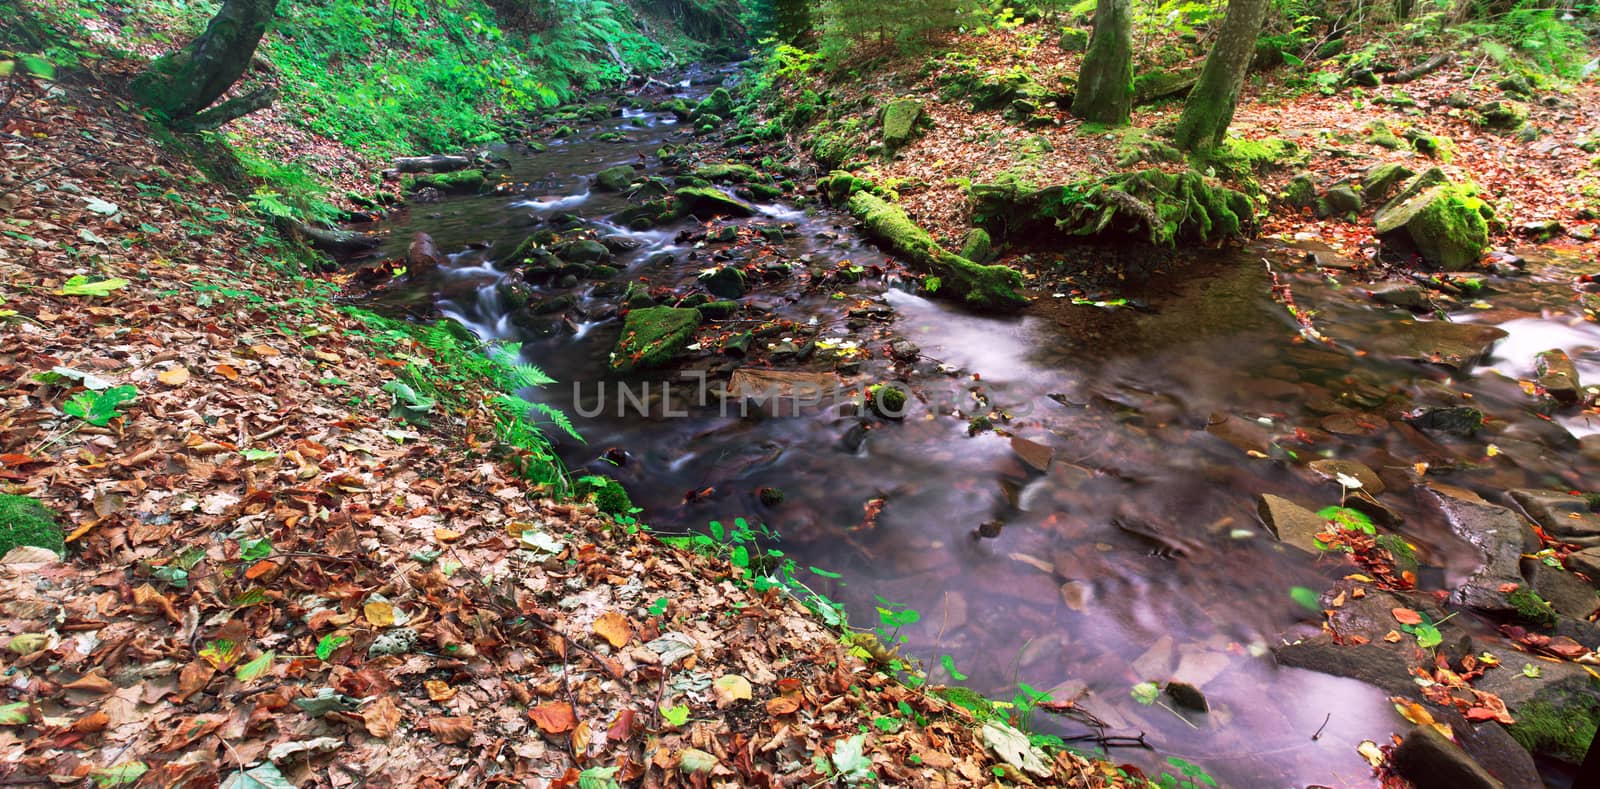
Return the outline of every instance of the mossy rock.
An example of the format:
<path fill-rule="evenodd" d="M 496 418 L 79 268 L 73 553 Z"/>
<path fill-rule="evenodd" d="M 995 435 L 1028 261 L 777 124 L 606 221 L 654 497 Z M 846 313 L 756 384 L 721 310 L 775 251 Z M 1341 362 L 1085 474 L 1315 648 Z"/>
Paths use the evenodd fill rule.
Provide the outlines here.
<path fill-rule="evenodd" d="M 668 362 L 687 345 L 702 321 L 702 315 L 697 309 L 668 307 L 664 306 L 630 310 L 625 319 L 623 330 L 611 355 L 611 368 L 625 372 L 637 369 L 659 366 Z"/>
<path fill-rule="evenodd" d="M 1513 714 L 1515 723 L 1507 728 L 1517 742 L 1532 753 L 1551 756 L 1573 765 L 1583 764 L 1589 746 L 1594 742 L 1600 717 L 1600 706 L 1591 699 L 1573 699 L 1566 706 L 1560 707 L 1543 700 L 1530 701 L 1517 707 Z"/>
<path fill-rule="evenodd" d="M 1135 104 L 1142 104 L 1182 93 L 1197 82 L 1199 72 L 1198 68 L 1170 71 L 1154 71 L 1135 75 L 1133 82 Z"/>
<path fill-rule="evenodd" d="M 976 263 L 982 264 L 987 262 L 993 254 L 992 240 L 988 232 L 981 228 L 973 228 L 965 235 L 960 252 L 960 256 Z"/>
<path fill-rule="evenodd" d="M 672 221 L 680 216 L 678 202 L 659 199 L 625 209 L 612 215 L 610 221 L 633 230 L 643 230 Z"/>
<path fill-rule="evenodd" d="M 759 183 L 748 183 L 740 186 L 736 189 L 736 194 L 747 199 L 762 202 L 766 202 L 778 199 L 783 193 L 781 188 L 769 184 Z"/>
<path fill-rule="evenodd" d="M 1359 212 L 1363 205 L 1361 194 L 1353 187 L 1347 184 L 1340 184 L 1329 188 L 1322 196 L 1318 198 L 1315 205 L 1316 215 L 1320 218 L 1335 216 L 1348 216 Z"/>
<path fill-rule="evenodd" d="M 848 207 L 852 215 L 865 226 L 867 233 L 892 251 L 906 258 L 911 265 L 929 275 L 930 290 L 940 293 L 949 293 L 980 309 L 1005 310 L 1023 307 L 1027 301 L 1020 291 L 1024 284 L 1021 272 L 1004 266 L 983 266 L 942 249 L 925 230 L 919 227 L 899 208 L 868 192 L 860 191 L 849 197 Z"/>
<path fill-rule="evenodd" d="M 1386 247 L 1407 251 L 1415 251 L 1430 265 L 1448 270 L 1466 270 L 1476 265 L 1488 243 L 1488 219 L 1493 213 L 1477 195 L 1475 189 L 1465 185 L 1441 185 L 1426 189 L 1403 201 L 1392 202 L 1379 211 L 1374 220 L 1377 235 Z"/>
<path fill-rule="evenodd" d="M 733 110 L 733 103 L 731 93 L 725 88 L 719 87 L 714 90 L 696 106 L 691 117 L 697 124 L 710 116 L 715 116 L 717 125 L 721 123 L 723 118 L 730 116 Z"/>
<path fill-rule="evenodd" d="M 574 493 L 581 500 L 591 500 L 601 512 L 615 516 L 623 516 L 631 514 L 635 509 L 628 494 L 622 484 L 613 478 L 602 475 L 590 475 L 578 478 L 574 484 Z"/>
<path fill-rule="evenodd" d="M 636 172 L 632 166 L 626 165 L 621 165 L 601 170 L 595 177 L 596 187 L 604 191 L 619 192 L 627 190 L 634 180 Z"/>
<path fill-rule="evenodd" d="M 825 169 L 836 169 L 860 155 L 860 147 L 853 142 L 845 132 L 834 132 L 819 135 L 811 140 L 809 148 L 814 159 Z"/>
<path fill-rule="evenodd" d="M 1278 199 L 1281 204 L 1297 208 L 1304 208 L 1313 206 L 1317 200 L 1316 185 L 1308 174 L 1302 173 L 1294 176 L 1282 192 L 1278 194 Z"/>
<path fill-rule="evenodd" d="M 1246 177 L 1253 174 L 1280 168 L 1296 162 L 1304 158 L 1298 146 L 1293 142 L 1277 138 L 1267 138 L 1256 140 L 1229 138 L 1211 154 L 1210 161 L 1218 170 L 1239 177 Z"/>
<path fill-rule="evenodd" d="M 429 188 L 452 194 L 467 194 L 479 192 L 485 185 L 487 180 L 483 170 L 463 170 L 455 172 L 408 176 L 403 182 L 405 190 L 412 193 Z"/>
<path fill-rule="evenodd" d="M 1058 47 L 1065 52 L 1082 52 L 1087 51 L 1090 35 L 1088 31 L 1075 27 L 1068 27 L 1063 30 L 1058 40 Z"/>
<path fill-rule="evenodd" d="M 1448 178 L 1441 168 L 1433 166 L 1407 179 L 1401 187 L 1400 191 L 1393 196 L 1389 201 L 1391 205 L 1405 201 L 1429 188 L 1448 183 Z"/>
<path fill-rule="evenodd" d="M 1368 135 L 1366 139 L 1368 143 L 1392 150 L 1400 148 L 1403 144 L 1403 140 L 1392 131 L 1384 121 L 1375 121 L 1367 126 Z"/>
<path fill-rule="evenodd" d="M 873 191 L 874 186 L 871 182 L 844 171 L 835 171 L 817 180 L 817 185 L 820 193 L 826 203 L 835 206 L 844 206 L 852 195 L 859 191 Z"/>
<path fill-rule="evenodd" d="M 1255 207 L 1249 197 L 1236 190 L 1207 182 L 1204 176 L 1193 170 L 1175 174 L 1153 169 L 1113 175 L 1097 180 L 1037 188 L 1013 179 L 970 187 L 975 223 L 1001 235 L 1048 232 L 1103 238 L 1133 237 L 1161 246 L 1173 246 L 1180 242 L 1208 243 L 1243 237 L 1255 229 Z"/>
<path fill-rule="evenodd" d="M 65 554 L 64 533 L 53 512 L 35 499 L 23 496 L 0 494 L 0 557 L 19 546 L 31 546 L 49 549 L 59 555 Z"/>
<path fill-rule="evenodd" d="M 915 99 L 903 98 L 892 101 L 884 107 L 882 118 L 882 140 L 885 151 L 891 153 L 897 150 L 909 142 L 915 130 L 917 122 L 922 116 L 922 104 Z"/>
<path fill-rule="evenodd" d="M 1552 628 L 1557 623 L 1557 613 L 1549 603 L 1528 587 L 1519 587 L 1507 594 L 1506 600 L 1513 608 L 1518 621 L 1541 628 Z"/>
<path fill-rule="evenodd" d="M 723 320 L 731 317 L 739 310 L 739 302 L 728 300 L 708 302 L 700 305 L 696 308 L 702 313 L 703 317 L 709 320 Z"/>
<path fill-rule="evenodd" d="M 1365 202 L 1372 203 L 1385 200 L 1390 192 L 1402 182 L 1413 177 L 1415 173 L 1403 164 L 1391 162 L 1377 165 L 1371 168 L 1364 174 L 1361 186 L 1361 192 Z"/>
<path fill-rule="evenodd" d="M 558 257 L 567 263 L 580 264 L 589 264 L 602 263 L 611 258 L 611 252 L 605 245 L 598 241 L 590 239 L 580 239 L 563 244 L 555 250 Z"/>
<path fill-rule="evenodd" d="M 702 271 L 697 278 L 698 283 L 710 293 L 722 299 L 735 299 L 745 294 L 746 286 L 746 279 L 743 271 L 733 266 L 718 266 Z"/>
<path fill-rule="evenodd" d="M 761 175 L 755 168 L 749 165 L 733 163 L 718 163 L 705 165 L 698 168 L 693 173 L 694 177 L 712 183 L 740 183 L 759 180 Z"/>
<path fill-rule="evenodd" d="M 747 217 L 755 214 L 755 209 L 749 204 L 728 195 L 718 189 L 711 187 L 685 187 L 677 190 L 674 194 L 680 215 L 692 215 L 704 219 L 719 216 Z"/>
<path fill-rule="evenodd" d="M 1477 111 L 1478 119 L 1481 124 L 1491 129 L 1516 130 L 1523 126 L 1527 119 L 1527 110 L 1525 106 L 1517 102 L 1506 100 L 1489 102 L 1481 106 Z"/>

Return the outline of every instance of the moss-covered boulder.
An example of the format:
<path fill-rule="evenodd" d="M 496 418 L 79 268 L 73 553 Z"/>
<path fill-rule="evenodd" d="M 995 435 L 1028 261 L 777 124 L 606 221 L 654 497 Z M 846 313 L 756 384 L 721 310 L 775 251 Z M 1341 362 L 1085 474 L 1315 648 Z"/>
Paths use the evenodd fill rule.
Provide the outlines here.
<path fill-rule="evenodd" d="M 704 219 L 720 216 L 745 217 L 754 215 L 755 211 L 752 206 L 713 187 L 685 187 L 677 190 L 674 194 L 680 215 L 691 215 Z"/>
<path fill-rule="evenodd" d="M 719 87 L 714 90 L 696 106 L 690 118 L 698 124 L 710 117 L 715 117 L 715 123 L 720 124 L 723 118 L 729 117 L 733 110 L 733 103 L 731 93 L 725 88 Z"/>
<path fill-rule="evenodd" d="M 1493 214 L 1487 204 L 1477 197 L 1476 189 L 1467 185 L 1447 184 L 1427 188 L 1402 201 L 1394 201 L 1380 210 L 1374 218 L 1376 233 L 1386 247 L 1401 251 L 1414 251 L 1430 265 L 1448 270 L 1462 270 L 1474 267 L 1488 243 L 1488 220 Z"/>
<path fill-rule="evenodd" d="M 1392 162 L 1377 165 L 1367 170 L 1363 177 L 1361 191 L 1364 201 L 1370 204 L 1387 199 L 1388 195 L 1402 182 L 1414 177 L 1415 173 L 1403 164 Z"/>
<path fill-rule="evenodd" d="M 1367 127 L 1368 135 L 1366 139 L 1368 143 L 1392 150 L 1398 149 L 1403 145 L 1403 141 L 1388 126 L 1384 121 L 1379 120 L 1371 122 Z"/>
<path fill-rule="evenodd" d="M 1062 30 L 1058 43 L 1059 48 L 1065 52 L 1083 52 L 1087 50 L 1090 36 L 1089 32 L 1081 28 L 1075 27 L 1069 27 Z"/>
<path fill-rule="evenodd" d="M 915 99 L 903 98 L 891 102 L 885 106 L 882 116 L 882 140 L 885 151 L 891 153 L 897 150 L 909 142 L 922 115 L 922 104 Z"/>
<path fill-rule="evenodd" d="M 1190 68 L 1171 71 L 1152 71 L 1135 75 L 1133 84 L 1136 104 L 1143 104 L 1183 93 L 1192 87 L 1198 80 L 1200 68 Z"/>
<path fill-rule="evenodd" d="M 1249 197 L 1235 190 L 1210 183 L 1196 171 L 1173 174 L 1153 169 L 1113 175 L 1098 180 L 1036 188 L 1016 180 L 974 185 L 970 190 L 975 223 L 999 235 L 1053 233 L 1104 238 L 1137 238 L 1160 246 L 1172 246 L 1180 242 L 1212 243 L 1246 236 L 1255 229 L 1255 208 Z"/>
<path fill-rule="evenodd" d="M 643 230 L 672 221 L 680 216 L 678 202 L 660 199 L 629 207 L 612 215 L 609 220 L 618 225 L 634 230 Z"/>
<path fill-rule="evenodd" d="M 1523 126 L 1527 119 L 1527 107 L 1517 102 L 1506 100 L 1489 102 L 1479 107 L 1477 113 L 1479 122 L 1488 128 L 1508 130 L 1515 130 Z"/>
<path fill-rule="evenodd" d="M 840 207 L 844 206 L 852 195 L 859 191 L 873 191 L 873 184 L 848 172 L 842 171 L 834 171 L 828 175 L 818 179 L 817 184 L 820 195 L 827 204 Z"/>
<path fill-rule="evenodd" d="M 605 245 L 598 241 L 591 239 L 580 239 L 564 243 L 556 248 L 555 252 L 562 261 L 575 264 L 593 264 L 602 263 L 610 259 L 612 253 Z"/>
<path fill-rule="evenodd" d="M 488 181 L 482 170 L 463 170 L 455 172 L 427 174 L 408 176 L 402 183 L 407 192 L 417 192 L 427 187 L 449 194 L 469 194 L 481 191 Z"/>
<path fill-rule="evenodd" d="M 623 372 L 662 365 L 669 361 L 685 347 L 702 321 L 702 314 L 694 308 L 678 308 L 661 306 L 630 310 L 625 318 L 623 330 L 611 354 L 610 364 L 613 369 Z"/>
<path fill-rule="evenodd" d="M 595 187 L 603 191 L 620 192 L 626 190 L 632 183 L 636 174 L 634 168 L 628 165 L 621 165 L 601 170 L 595 177 Z"/>
<path fill-rule="evenodd" d="M 964 237 L 961 249 L 960 256 L 976 263 L 982 264 L 987 262 L 993 254 L 992 240 L 988 232 L 981 228 L 973 228 Z"/>
<path fill-rule="evenodd" d="M 60 555 L 65 551 L 63 530 L 50 510 L 35 499 L 23 496 L 0 494 L 0 556 L 19 546 L 33 546 L 48 549 Z"/>
<path fill-rule="evenodd" d="M 1242 178 L 1258 173 L 1280 168 L 1299 161 L 1305 157 L 1294 142 L 1278 138 L 1248 139 L 1229 138 L 1211 154 L 1210 163 L 1220 171 Z"/>
<path fill-rule="evenodd" d="M 710 183 L 739 183 L 758 180 L 760 176 L 759 172 L 753 167 L 749 165 L 733 163 L 715 163 L 701 166 L 694 171 L 693 176 Z"/>
<path fill-rule="evenodd" d="M 929 275 L 928 288 L 937 293 L 948 293 L 979 309 L 1000 310 L 1021 308 L 1027 300 L 1020 292 L 1024 282 L 1021 273 L 1006 266 L 983 266 L 940 248 L 928 233 L 910 220 L 903 210 L 868 192 L 860 191 L 848 199 L 848 209 L 864 226 L 868 234 L 892 251 L 906 258 L 913 267 Z"/>
<path fill-rule="evenodd" d="M 697 276 L 697 282 L 711 294 L 722 299 L 736 299 L 744 295 L 746 288 L 746 279 L 743 271 L 733 266 L 716 266 L 704 270 Z"/>
<path fill-rule="evenodd" d="M 1316 184 L 1309 174 L 1302 173 L 1294 176 L 1276 198 L 1281 204 L 1296 208 L 1306 208 L 1314 205 L 1317 198 Z"/>
<path fill-rule="evenodd" d="M 1352 186 L 1348 184 L 1340 184 L 1331 187 L 1318 198 L 1315 205 L 1316 214 L 1319 218 L 1334 216 L 1347 216 L 1359 212 L 1363 205 L 1363 201 L 1359 192 Z"/>

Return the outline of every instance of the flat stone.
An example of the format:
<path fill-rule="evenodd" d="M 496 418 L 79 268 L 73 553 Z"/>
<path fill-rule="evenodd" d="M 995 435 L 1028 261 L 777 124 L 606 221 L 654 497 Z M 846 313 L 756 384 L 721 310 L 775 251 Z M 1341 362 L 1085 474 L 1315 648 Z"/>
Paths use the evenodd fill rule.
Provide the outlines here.
<path fill-rule="evenodd" d="M 1361 681 L 1394 695 L 1412 695 L 1416 687 L 1410 678 L 1410 666 L 1404 658 L 1395 651 L 1373 644 L 1343 645 L 1334 643 L 1329 636 L 1323 634 L 1307 640 L 1291 644 L 1274 646 L 1272 650 L 1278 664 Z"/>
<path fill-rule="evenodd" d="M 1396 359 L 1434 363 L 1459 371 L 1468 369 L 1486 357 L 1496 342 L 1508 334 L 1502 329 L 1490 325 L 1437 321 L 1396 321 L 1366 336 L 1351 338 L 1357 342 L 1369 342 L 1371 350 L 1376 354 Z"/>
<path fill-rule="evenodd" d="M 1545 784 L 1531 755 L 1515 741 L 1504 726 L 1496 722 L 1469 723 L 1454 712 L 1440 709 L 1443 719 L 1451 725 L 1459 743 L 1480 765 L 1509 789 L 1545 789 Z"/>
<path fill-rule="evenodd" d="M 1336 481 L 1341 474 L 1355 479 L 1361 483 L 1360 490 L 1375 496 L 1383 493 L 1386 489 L 1384 483 L 1374 471 L 1362 463 L 1343 459 L 1319 459 L 1308 463 L 1308 468 L 1327 479 Z"/>
<path fill-rule="evenodd" d="M 1431 310 L 1431 294 L 1418 285 L 1403 283 L 1388 283 L 1376 287 L 1368 292 L 1371 298 L 1377 303 L 1400 307 L 1419 312 Z"/>
<path fill-rule="evenodd" d="M 1320 553 L 1314 536 L 1328 528 L 1327 520 L 1287 499 L 1271 494 L 1261 494 L 1258 499 L 1257 511 L 1262 520 L 1280 541 L 1313 554 Z"/>
<path fill-rule="evenodd" d="M 1502 789 L 1504 784 L 1489 773 L 1462 749 L 1432 726 L 1416 726 L 1404 739 L 1391 755 L 1391 765 L 1403 777 L 1408 779 L 1419 789 Z"/>
<path fill-rule="evenodd" d="M 1577 369 L 1568 355 L 1562 349 L 1553 349 L 1538 353 L 1536 362 L 1537 384 L 1552 398 L 1564 404 L 1573 404 L 1581 399 L 1581 387 Z"/>
<path fill-rule="evenodd" d="M 1529 565 L 1525 574 L 1533 590 L 1550 604 L 1558 613 L 1583 620 L 1600 605 L 1600 597 L 1591 585 L 1570 572 L 1549 566 L 1538 560 L 1528 560 L 1525 564 Z"/>
<path fill-rule="evenodd" d="M 1586 548 L 1567 556 L 1565 563 L 1566 568 L 1570 571 L 1583 574 L 1589 578 L 1592 586 L 1600 587 L 1600 548 Z"/>
<path fill-rule="evenodd" d="M 1528 517 L 1542 528 L 1545 533 L 1562 541 L 1589 547 L 1600 546 L 1600 515 L 1590 511 L 1586 498 L 1561 492 L 1531 489 L 1510 490 L 1510 496 Z"/>
<path fill-rule="evenodd" d="M 1011 448 L 1024 463 L 1040 472 L 1047 471 L 1053 459 L 1054 453 L 1054 448 L 1030 440 L 1018 437 L 1012 437 L 1010 441 Z"/>
<path fill-rule="evenodd" d="M 1205 430 L 1244 452 L 1256 451 L 1264 453 L 1271 447 L 1272 433 L 1260 424 L 1224 413 L 1218 412 L 1210 415 Z"/>
<path fill-rule="evenodd" d="M 1519 565 L 1524 542 L 1524 526 L 1519 516 L 1507 508 L 1458 496 L 1440 486 L 1424 488 L 1423 499 L 1431 499 L 1456 535 L 1476 547 L 1483 556 L 1483 564 L 1451 595 L 1454 602 L 1487 611 L 1504 612 L 1512 608 L 1500 588 L 1515 588 L 1523 583 Z"/>

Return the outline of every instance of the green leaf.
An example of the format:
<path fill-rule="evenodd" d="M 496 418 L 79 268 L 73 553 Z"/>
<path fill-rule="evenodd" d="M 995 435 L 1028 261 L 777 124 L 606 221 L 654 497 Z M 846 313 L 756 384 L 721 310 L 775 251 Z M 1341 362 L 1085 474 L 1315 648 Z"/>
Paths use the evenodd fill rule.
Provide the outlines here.
<path fill-rule="evenodd" d="M 809 566 L 809 571 L 816 575 L 826 578 L 834 579 L 838 579 L 843 576 L 840 574 L 820 569 L 814 566 Z"/>
<path fill-rule="evenodd" d="M 276 766 L 268 762 L 241 773 L 233 773 L 220 789 L 295 789 L 295 785 L 286 779 L 281 773 Z"/>
<path fill-rule="evenodd" d="M 352 640 L 350 636 L 331 633 L 321 638 L 315 648 L 315 653 L 318 658 L 325 662 L 329 660 L 335 651 Z"/>
<path fill-rule="evenodd" d="M 28 723 L 30 718 L 29 709 L 29 702 L 24 701 L 0 705 L 0 725 L 24 725 Z"/>
<path fill-rule="evenodd" d="M 256 658 L 238 667 L 235 672 L 236 679 L 241 682 L 250 682 L 258 678 L 270 668 L 275 659 L 275 651 L 267 651 Z"/>
<path fill-rule="evenodd" d="M 118 407 L 123 403 L 136 399 L 138 395 L 136 387 L 131 385 L 120 385 L 96 394 L 82 391 L 62 405 L 62 411 L 68 415 L 75 416 L 96 426 L 105 426 L 117 413 Z"/>
<path fill-rule="evenodd" d="M 248 538 L 241 541 L 241 550 L 240 559 L 244 562 L 254 562 L 269 557 L 274 547 L 270 539 L 263 538 L 255 539 Z"/>
<path fill-rule="evenodd" d="M 1295 586 L 1290 589 L 1289 593 L 1291 600 L 1310 611 L 1315 612 L 1321 612 L 1320 596 L 1314 590 L 1301 586 Z"/>
<path fill-rule="evenodd" d="M 666 597 L 658 597 L 648 608 L 648 613 L 652 616 L 661 616 L 666 612 L 670 600 Z"/>
<path fill-rule="evenodd" d="M 1159 694 L 1159 687 L 1156 682 L 1149 681 L 1136 684 L 1132 689 L 1131 694 L 1134 700 L 1143 705 L 1149 705 L 1155 702 Z"/>
<path fill-rule="evenodd" d="M 1539 667 L 1532 664 L 1525 664 L 1521 672 L 1525 677 L 1536 679 L 1542 677 L 1542 669 Z"/>
<path fill-rule="evenodd" d="M 953 680 L 958 681 L 965 681 L 968 677 L 957 670 L 952 656 L 946 654 L 941 656 L 940 661 L 943 667 Z"/>
<path fill-rule="evenodd" d="M 1436 626 L 1432 624 L 1417 625 L 1413 631 L 1418 641 L 1418 646 L 1426 649 L 1439 646 L 1442 642 L 1442 635 Z"/>
<path fill-rule="evenodd" d="M 120 278 L 113 278 L 96 281 L 92 281 L 84 275 L 74 275 L 57 291 L 55 295 L 80 296 L 107 296 L 113 291 L 127 286 L 130 281 Z"/>
<path fill-rule="evenodd" d="M 249 462 L 258 462 L 280 458 L 280 453 L 271 450 L 255 449 L 244 449 L 239 453 Z"/>
<path fill-rule="evenodd" d="M 681 704 L 669 707 L 664 705 L 660 708 L 664 721 L 671 726 L 676 727 L 680 727 L 686 724 L 689 718 L 690 709 L 687 705 Z"/>
<path fill-rule="evenodd" d="M 616 766 L 610 767 L 600 767 L 596 766 L 583 770 L 578 777 L 578 783 L 579 789 L 614 789 L 620 786 L 614 777 L 621 768 Z"/>
<path fill-rule="evenodd" d="M 133 761 L 91 771 L 89 775 L 92 781 L 98 786 L 114 786 L 134 783 L 150 769 L 143 761 Z"/>

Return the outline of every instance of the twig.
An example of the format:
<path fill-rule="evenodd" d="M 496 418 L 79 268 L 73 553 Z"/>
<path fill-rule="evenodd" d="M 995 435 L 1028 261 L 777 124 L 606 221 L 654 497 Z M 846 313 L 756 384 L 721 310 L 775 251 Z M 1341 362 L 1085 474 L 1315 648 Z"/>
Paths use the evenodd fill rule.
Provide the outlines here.
<path fill-rule="evenodd" d="M 1319 740 L 1326 727 L 1331 720 L 1331 712 L 1328 712 L 1322 724 L 1310 738 L 1314 741 Z"/>

